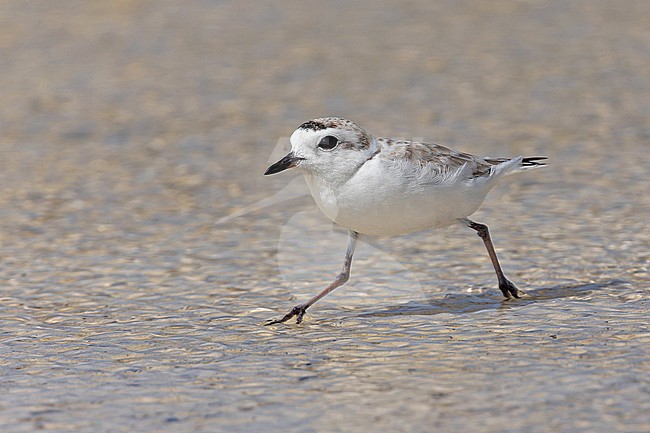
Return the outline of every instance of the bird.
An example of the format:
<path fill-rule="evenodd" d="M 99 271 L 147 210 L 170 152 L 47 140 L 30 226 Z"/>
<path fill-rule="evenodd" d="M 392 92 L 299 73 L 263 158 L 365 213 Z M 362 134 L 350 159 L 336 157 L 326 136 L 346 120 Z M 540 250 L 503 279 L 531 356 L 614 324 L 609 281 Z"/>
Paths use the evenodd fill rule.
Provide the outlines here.
<path fill-rule="evenodd" d="M 349 280 L 353 256 L 359 237 L 396 236 L 428 229 L 442 228 L 457 224 L 472 228 L 483 241 L 497 277 L 498 286 L 505 298 L 518 298 L 524 293 L 506 277 L 500 264 L 487 225 L 468 219 L 481 206 L 488 193 L 502 177 L 519 171 L 546 166 L 547 156 L 501 158 L 481 157 L 454 150 L 438 144 L 379 137 L 375 137 L 353 121 L 340 117 L 321 117 L 304 122 L 290 135 L 291 151 L 265 171 L 264 175 L 270 175 L 294 168 L 303 174 L 315 203 L 324 215 L 334 223 L 347 229 L 347 244 L 342 269 L 333 282 L 305 302 L 295 306 L 283 317 L 268 320 L 267 325 L 283 323 L 296 316 L 296 323 L 301 323 L 308 308 Z"/>

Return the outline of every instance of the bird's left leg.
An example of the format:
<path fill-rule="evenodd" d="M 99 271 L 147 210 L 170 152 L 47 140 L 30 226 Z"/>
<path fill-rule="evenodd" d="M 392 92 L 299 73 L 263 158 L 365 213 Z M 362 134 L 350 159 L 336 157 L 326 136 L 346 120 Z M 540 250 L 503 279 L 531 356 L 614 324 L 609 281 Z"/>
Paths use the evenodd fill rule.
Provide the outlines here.
<path fill-rule="evenodd" d="M 496 273 L 498 280 L 499 287 L 505 297 L 509 298 L 513 296 L 518 299 L 524 292 L 518 289 L 511 281 L 507 279 L 500 265 L 491 239 L 487 225 L 479 223 L 477 223 L 466 218 L 464 218 L 460 221 L 476 231 L 478 235 L 483 241 L 487 250 Z"/>

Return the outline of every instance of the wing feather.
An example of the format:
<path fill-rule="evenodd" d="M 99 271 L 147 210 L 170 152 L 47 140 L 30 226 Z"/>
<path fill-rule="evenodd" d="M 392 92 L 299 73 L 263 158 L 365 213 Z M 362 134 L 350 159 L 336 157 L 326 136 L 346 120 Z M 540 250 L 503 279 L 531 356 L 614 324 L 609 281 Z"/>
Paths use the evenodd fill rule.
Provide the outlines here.
<path fill-rule="evenodd" d="M 439 175 L 443 176 L 467 169 L 467 174 L 471 177 L 479 177 L 489 175 L 491 167 L 509 159 L 493 159 L 487 160 L 467 153 L 459 152 L 438 144 L 409 141 L 396 140 L 385 138 L 377 138 L 385 149 L 385 157 L 396 161 L 400 161 L 419 166 Z"/>

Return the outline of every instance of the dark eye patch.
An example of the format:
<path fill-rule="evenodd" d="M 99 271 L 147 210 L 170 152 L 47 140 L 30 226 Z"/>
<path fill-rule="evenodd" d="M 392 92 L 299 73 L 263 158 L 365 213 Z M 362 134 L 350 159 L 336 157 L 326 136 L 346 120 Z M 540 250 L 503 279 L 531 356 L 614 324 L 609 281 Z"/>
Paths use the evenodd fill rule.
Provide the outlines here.
<path fill-rule="evenodd" d="M 335 148 L 338 144 L 339 142 L 337 138 L 333 136 L 326 136 L 321 139 L 321 140 L 318 145 L 319 148 L 323 150 L 331 150 Z"/>

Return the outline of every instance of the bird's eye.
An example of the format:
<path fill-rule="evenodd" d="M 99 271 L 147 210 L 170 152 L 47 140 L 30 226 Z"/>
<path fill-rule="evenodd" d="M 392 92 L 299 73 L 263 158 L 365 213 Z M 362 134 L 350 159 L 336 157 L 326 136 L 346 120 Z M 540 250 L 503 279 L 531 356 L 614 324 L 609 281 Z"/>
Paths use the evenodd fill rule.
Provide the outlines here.
<path fill-rule="evenodd" d="M 338 140 L 336 137 L 332 136 L 324 136 L 326 137 L 322 138 L 318 145 L 319 148 L 323 150 L 331 150 L 335 148 L 338 144 Z"/>

